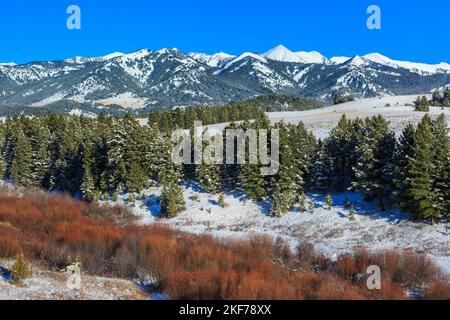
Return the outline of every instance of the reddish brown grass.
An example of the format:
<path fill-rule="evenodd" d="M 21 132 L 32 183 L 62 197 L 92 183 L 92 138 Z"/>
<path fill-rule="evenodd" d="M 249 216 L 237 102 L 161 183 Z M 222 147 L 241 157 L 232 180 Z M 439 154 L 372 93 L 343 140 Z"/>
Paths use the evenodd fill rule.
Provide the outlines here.
<path fill-rule="evenodd" d="M 256 300 L 281 299 L 406 299 L 405 288 L 429 283 L 424 298 L 448 297 L 448 286 L 437 278 L 437 269 L 425 256 L 412 253 L 388 252 L 370 255 L 365 249 L 359 249 L 355 253 L 342 256 L 334 263 L 322 255 L 316 254 L 311 245 L 301 245 L 294 254 L 285 241 L 256 235 L 244 240 L 221 240 L 205 235 L 195 235 L 179 232 L 160 225 L 145 226 L 117 223 L 123 219 L 129 220 L 129 211 L 119 207 L 105 207 L 74 200 L 67 196 L 50 195 L 36 192 L 28 192 L 25 199 L 0 193 L 0 257 L 11 257 L 23 251 L 30 258 L 46 263 L 48 267 L 56 269 L 66 267 L 68 256 L 80 258 L 86 271 L 92 274 L 144 279 L 155 281 L 166 294 L 175 299 L 249 299 Z M 372 264 L 380 265 L 383 273 L 382 291 L 372 291 L 365 289 L 365 269 Z"/>

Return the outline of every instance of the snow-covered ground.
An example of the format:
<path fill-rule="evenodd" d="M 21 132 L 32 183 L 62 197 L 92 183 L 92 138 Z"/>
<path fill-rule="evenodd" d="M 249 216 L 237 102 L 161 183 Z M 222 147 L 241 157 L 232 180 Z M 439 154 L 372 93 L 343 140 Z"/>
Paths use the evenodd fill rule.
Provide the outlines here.
<path fill-rule="evenodd" d="M 6 260 L 0 260 L 0 300 L 147 300 L 153 298 L 140 287 L 131 281 L 116 279 L 82 275 L 81 282 L 81 289 L 77 290 L 67 288 L 67 284 L 68 275 L 65 273 L 48 271 L 37 266 L 32 267 L 33 273 L 32 277 L 24 280 L 22 285 L 18 287 L 9 282 L 9 272 L 7 271 L 11 266 L 14 261 Z"/>
<path fill-rule="evenodd" d="M 187 210 L 175 218 L 171 219 L 160 218 L 160 208 L 157 201 L 161 190 L 156 188 L 147 190 L 142 200 L 138 200 L 132 205 L 142 224 L 162 223 L 181 230 L 194 233 L 209 233 L 219 237 L 242 237 L 252 234 L 266 234 L 276 237 L 280 236 L 290 242 L 293 248 L 300 242 L 308 242 L 314 244 L 318 250 L 328 254 L 347 252 L 359 246 L 364 246 L 373 251 L 392 249 L 412 249 L 429 254 L 450 276 L 450 236 L 445 233 L 447 225 L 432 226 L 428 224 L 412 222 L 405 214 L 396 209 L 380 213 L 375 203 L 365 203 L 361 195 L 353 193 L 344 193 L 333 196 L 334 204 L 331 210 L 324 209 L 324 195 L 308 194 L 308 201 L 314 201 L 315 205 L 314 213 L 302 212 L 297 208 L 280 218 L 273 218 L 268 215 L 270 203 L 256 203 L 245 198 L 242 194 L 234 193 L 225 195 L 227 207 L 222 209 L 217 203 L 218 197 L 202 192 L 196 185 L 187 185 L 184 192 Z M 356 220 L 349 219 L 349 210 L 344 208 L 343 203 L 346 197 L 351 201 L 356 211 Z M 121 196 L 118 203 L 127 205 L 126 196 Z M 198 196 L 198 200 L 191 199 L 194 195 Z"/>
<path fill-rule="evenodd" d="M 418 112 L 414 111 L 413 104 L 418 95 L 411 95 L 407 96 L 388 96 L 365 99 L 355 101 L 333 106 L 329 106 L 324 108 L 304 111 L 284 112 L 279 112 L 267 113 L 272 123 L 284 121 L 286 123 L 297 124 L 301 122 L 316 135 L 317 138 L 325 138 L 329 133 L 331 129 L 335 127 L 340 118 L 345 114 L 350 119 L 371 117 L 380 114 L 390 121 L 392 129 L 399 135 L 404 128 L 410 122 L 415 124 L 419 122 L 425 114 L 424 112 Z M 444 112 L 450 124 L 450 108 L 431 107 L 429 114 L 434 118 Z M 213 125 L 207 127 L 220 130 L 226 127 L 228 123 Z M 432 97 L 427 95 L 429 99 Z"/>

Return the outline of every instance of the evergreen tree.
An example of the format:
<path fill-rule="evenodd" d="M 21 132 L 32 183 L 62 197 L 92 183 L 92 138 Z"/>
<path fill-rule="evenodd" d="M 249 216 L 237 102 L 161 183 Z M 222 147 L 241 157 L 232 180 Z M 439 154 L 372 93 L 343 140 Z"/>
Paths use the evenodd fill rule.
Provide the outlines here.
<path fill-rule="evenodd" d="M 145 187 L 145 185 L 147 181 L 147 177 L 144 172 L 139 162 L 135 160 L 133 160 L 130 164 L 126 174 L 124 184 L 125 182 L 125 188 L 126 188 L 128 192 L 135 193 L 140 193 Z"/>
<path fill-rule="evenodd" d="M 240 166 L 239 175 L 239 184 L 249 198 L 257 201 L 261 201 L 267 197 L 267 182 L 265 177 L 261 175 L 261 166 L 258 161 L 258 164 L 250 164 L 250 158 L 256 153 L 257 155 L 257 150 L 249 150 L 249 148 L 244 148 L 249 152 L 246 152 L 244 156 L 246 160 L 244 164 Z M 263 121 L 257 121 L 252 126 L 249 122 L 245 121 L 240 127 L 245 131 L 250 128 L 256 129 L 268 129 L 268 124 Z M 246 143 L 247 145 L 248 140 L 247 138 Z"/>
<path fill-rule="evenodd" d="M 352 206 L 351 208 L 350 206 L 349 215 L 350 220 L 354 220 L 356 219 L 355 215 L 356 216 L 354 207 Z"/>
<path fill-rule="evenodd" d="M 310 213 L 314 213 L 315 207 L 314 201 L 312 199 L 309 203 L 308 208 L 308 212 Z"/>
<path fill-rule="evenodd" d="M 417 97 L 416 101 L 415 102 L 415 109 L 416 111 L 425 112 L 429 112 L 430 108 L 430 105 L 428 100 L 425 95 L 421 97 Z"/>
<path fill-rule="evenodd" d="M 365 195 L 365 199 L 370 201 L 377 197 L 380 203 L 380 207 L 384 210 L 384 200 L 391 195 L 393 188 L 394 173 L 395 169 L 394 159 L 396 147 L 396 141 L 394 133 L 389 131 L 389 123 L 380 115 L 366 120 L 363 130 L 363 138 L 361 143 L 355 148 L 358 155 L 358 160 L 354 168 L 354 180 L 352 183 L 352 189 L 356 191 L 360 191 Z"/>
<path fill-rule="evenodd" d="M 0 122 L 0 179 L 2 179 L 4 178 L 5 170 L 5 162 L 4 160 L 5 156 L 4 152 L 5 138 L 5 132 L 4 127 L 2 122 Z"/>
<path fill-rule="evenodd" d="M 353 169 L 357 162 L 357 152 L 355 151 L 356 147 L 360 145 L 363 137 L 362 132 L 361 133 L 363 124 L 361 120 L 357 119 L 353 121 L 348 120 L 345 115 L 343 115 L 337 126 L 330 132 L 330 136 L 327 142 L 327 152 L 331 158 L 333 170 L 333 186 L 338 191 L 343 191 L 349 188 L 351 182 L 354 178 L 354 174 Z"/>
<path fill-rule="evenodd" d="M 398 207 L 407 212 L 412 212 L 412 200 L 410 191 L 411 187 L 411 181 L 408 179 L 410 164 L 414 156 L 415 142 L 416 130 L 412 124 L 408 124 L 400 136 L 399 143 L 395 158 L 396 169 L 394 183 L 395 187 L 394 196 L 395 201 Z"/>
<path fill-rule="evenodd" d="M 333 204 L 333 200 L 330 194 L 329 193 L 326 197 L 325 202 L 325 208 L 329 210 L 331 210 L 331 208 Z"/>
<path fill-rule="evenodd" d="M 433 182 L 432 191 L 433 189 L 435 217 L 449 216 L 450 208 L 450 139 L 448 135 L 446 116 L 442 113 L 436 120 L 432 122 L 432 126 L 431 128 L 433 136 L 432 145 L 431 149 L 433 153 L 431 172 Z"/>
<path fill-rule="evenodd" d="M 443 98 L 439 92 L 440 91 L 434 91 L 432 95 L 431 105 L 434 106 L 441 106 L 443 102 Z"/>
<path fill-rule="evenodd" d="M 92 176 L 91 171 L 88 165 L 84 163 L 83 168 L 83 179 L 80 188 L 81 194 L 82 192 L 83 199 L 89 201 L 93 201 L 96 197 L 98 194 L 95 188 L 94 181 L 93 177 Z"/>
<path fill-rule="evenodd" d="M 32 186 L 32 165 L 33 167 L 32 158 L 32 148 L 30 143 L 28 139 L 25 135 L 21 129 L 18 133 L 17 139 L 14 147 L 12 164 L 11 165 L 11 177 L 14 182 L 23 186 L 28 187 Z"/>
<path fill-rule="evenodd" d="M 450 107 L 450 88 L 449 88 L 445 90 L 444 93 L 442 105 L 444 107 Z"/>
<path fill-rule="evenodd" d="M 33 164 L 32 171 L 32 185 L 38 187 L 44 187 L 44 180 L 46 176 L 49 166 L 48 145 L 49 147 L 51 136 L 46 124 L 41 118 L 35 118 L 30 121 L 29 133 L 30 137 L 29 139 L 32 146 L 32 160 Z"/>
<path fill-rule="evenodd" d="M 422 120 L 418 127 L 415 137 L 414 154 L 409 164 L 408 173 L 408 179 L 411 186 L 409 190 L 410 197 L 412 201 L 411 206 L 413 214 L 418 218 L 426 219 L 431 218 L 433 224 L 438 216 L 438 212 L 436 212 L 434 202 L 432 174 L 432 166 L 433 154 L 431 149 L 433 137 L 431 130 L 431 119 L 427 114 Z"/>
<path fill-rule="evenodd" d="M 273 182 L 274 190 L 272 198 L 273 202 L 271 213 L 272 216 L 280 216 L 288 212 L 294 204 L 298 193 L 298 176 L 301 174 L 297 165 L 296 165 L 294 153 L 290 144 L 290 132 L 289 127 L 282 123 L 276 126 L 280 131 L 280 167 L 278 173 Z"/>
<path fill-rule="evenodd" d="M 306 206 L 307 198 L 305 194 L 302 194 L 300 197 L 299 202 L 300 206 L 300 210 L 301 212 L 305 212 L 306 210 Z"/>
<path fill-rule="evenodd" d="M 171 182 L 170 182 L 163 185 L 163 188 L 160 199 L 161 212 L 164 216 L 168 218 L 172 218 L 176 216 L 180 211 L 184 210 L 185 203 L 183 195 L 183 191 L 181 187 Z"/>
<path fill-rule="evenodd" d="M 311 165 L 309 171 L 309 183 L 310 189 L 316 191 L 320 192 L 324 192 L 330 189 L 332 181 L 333 167 L 333 163 L 330 157 L 327 153 L 325 144 L 320 140 L 319 140 L 315 149 L 314 155 L 311 161 Z"/>
<path fill-rule="evenodd" d="M 218 205 L 223 208 L 227 207 L 227 204 L 226 204 L 224 195 L 221 193 L 219 196 L 218 201 Z"/>

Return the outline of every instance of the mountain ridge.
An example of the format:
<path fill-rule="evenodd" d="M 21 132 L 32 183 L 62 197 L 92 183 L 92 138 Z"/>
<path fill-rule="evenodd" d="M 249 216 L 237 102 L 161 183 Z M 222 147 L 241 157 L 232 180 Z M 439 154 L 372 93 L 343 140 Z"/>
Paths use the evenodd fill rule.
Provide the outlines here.
<path fill-rule="evenodd" d="M 262 54 L 248 52 L 235 56 L 221 52 L 216 54 L 186 53 L 176 48 L 165 48 L 155 51 L 142 49 L 129 53 L 114 53 L 99 57 L 76 57 L 58 61 L 43 61 L 17 65 L 12 63 L 0 64 L 0 106 L 42 106 L 65 100 L 87 103 L 101 107 L 110 104 L 122 105 L 126 108 L 141 108 L 145 107 L 170 108 L 180 106 L 213 105 L 222 104 L 268 94 L 278 94 L 310 97 L 326 102 L 332 101 L 333 97 L 340 94 L 349 94 L 362 98 L 384 95 L 395 95 L 428 93 L 450 85 L 450 65 L 446 63 L 428 64 L 394 60 L 377 53 L 351 57 L 333 57 L 329 59 L 315 51 L 308 52 L 302 51 L 294 52 L 280 45 Z"/>

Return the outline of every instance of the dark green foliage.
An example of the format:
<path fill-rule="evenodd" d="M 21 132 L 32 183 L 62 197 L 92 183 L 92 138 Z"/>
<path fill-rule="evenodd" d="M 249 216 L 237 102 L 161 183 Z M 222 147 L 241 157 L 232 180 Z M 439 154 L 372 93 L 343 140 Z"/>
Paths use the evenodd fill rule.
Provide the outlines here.
<path fill-rule="evenodd" d="M 160 113 L 163 124 L 155 123 L 149 126 L 139 125 L 132 116 L 127 115 L 120 119 L 100 115 L 97 119 L 51 114 L 29 118 L 25 117 L 6 118 L 0 125 L 0 177 L 28 187 L 36 186 L 77 195 L 88 201 L 95 201 L 102 195 L 108 200 L 111 194 L 116 201 L 120 191 L 130 192 L 130 204 L 148 185 L 162 186 L 161 209 L 165 216 L 172 217 L 184 208 L 183 182 L 194 180 L 210 192 L 215 193 L 240 189 L 252 200 L 272 202 L 271 214 L 276 217 L 285 214 L 299 201 L 301 210 L 314 211 L 313 202 L 307 203 L 305 193 L 312 191 L 326 193 L 345 191 L 351 188 L 364 194 L 367 200 L 376 200 L 383 211 L 388 204 L 394 203 L 402 209 L 413 214 L 418 219 L 430 219 L 434 223 L 448 217 L 450 202 L 449 186 L 450 172 L 450 150 L 446 119 L 443 115 L 434 120 L 426 115 L 417 129 L 412 125 L 408 125 L 398 140 L 390 130 L 388 122 L 380 116 L 364 120 L 349 120 L 344 115 L 325 141 L 318 140 L 301 125 L 279 123 L 273 126 L 257 104 L 250 108 L 247 118 L 254 118 L 238 125 L 231 123 L 229 128 L 254 129 L 260 135 L 259 129 L 267 129 L 270 137 L 278 129 L 280 138 L 279 172 L 272 176 L 263 176 L 261 170 L 265 165 L 259 162 L 250 165 L 247 151 L 244 164 L 225 164 L 174 165 L 170 159 L 174 143 L 166 126 L 178 127 L 190 124 L 200 117 L 205 123 L 239 118 L 244 112 L 244 104 L 231 107 L 206 111 L 199 109 L 176 110 L 172 113 Z M 326 207 L 332 206 L 332 198 L 328 195 Z M 219 199 L 219 205 L 224 206 L 223 195 Z M 344 207 L 348 208 L 352 205 L 347 200 Z M 226 115 L 218 115 L 221 111 L 226 111 Z M 268 138 L 267 149 L 271 147 Z"/>
<path fill-rule="evenodd" d="M 336 95 L 333 100 L 334 105 L 336 105 L 348 102 L 354 101 L 356 100 L 354 96 L 350 95 Z"/>
<path fill-rule="evenodd" d="M 410 186 L 409 193 L 412 200 L 412 213 L 418 218 L 425 219 L 431 217 L 434 221 L 435 215 L 434 202 L 432 189 L 433 185 L 432 177 L 431 176 L 433 155 L 432 148 L 433 136 L 431 130 L 431 119 L 426 115 L 420 124 L 416 132 L 415 139 L 414 154 L 408 166 L 408 179 L 410 182 Z"/>
<path fill-rule="evenodd" d="M 430 109 L 430 105 L 428 99 L 424 96 L 420 97 L 417 97 L 416 101 L 414 103 L 416 112 L 417 111 L 424 112 L 428 112 Z"/>
<path fill-rule="evenodd" d="M 182 188 L 178 185 L 171 182 L 164 184 L 160 199 L 161 213 L 167 218 L 172 218 L 176 216 L 180 212 L 184 210 L 185 206 L 185 202 L 183 196 L 183 192 Z"/>

